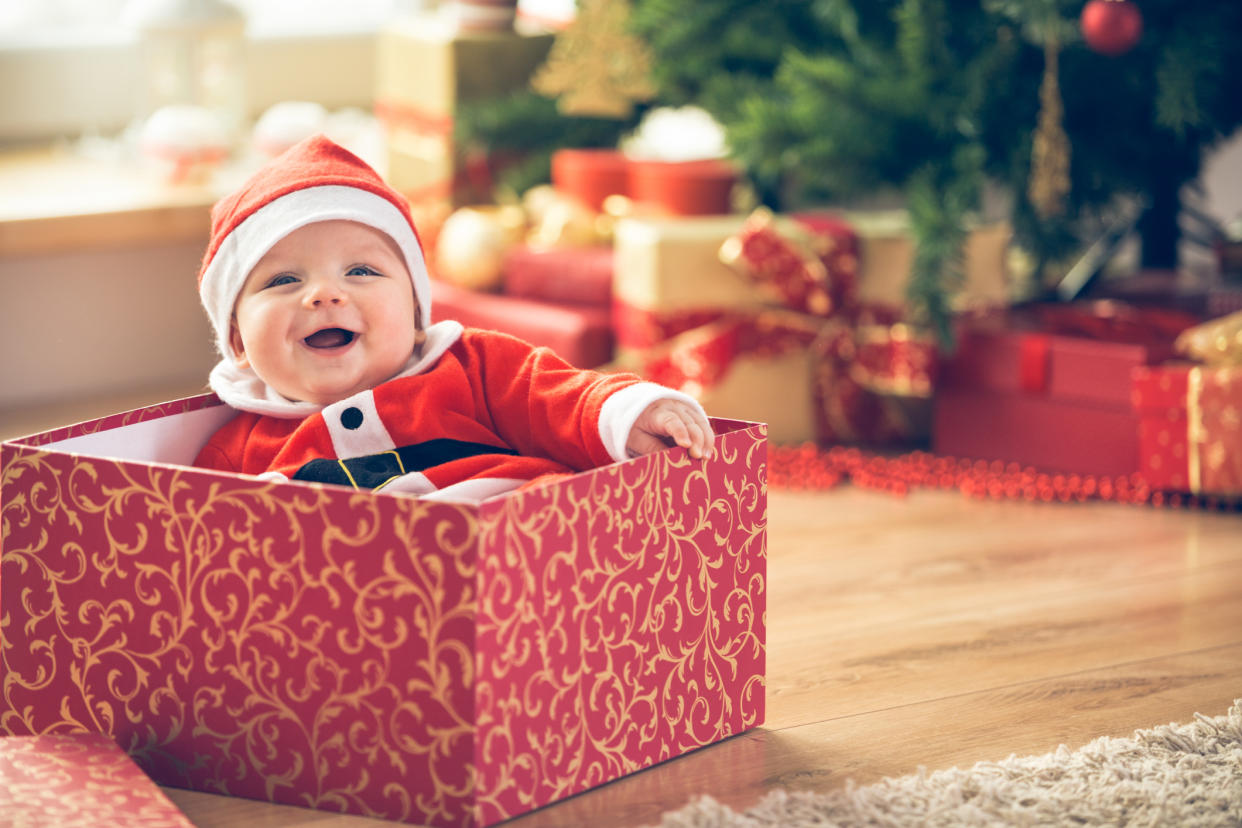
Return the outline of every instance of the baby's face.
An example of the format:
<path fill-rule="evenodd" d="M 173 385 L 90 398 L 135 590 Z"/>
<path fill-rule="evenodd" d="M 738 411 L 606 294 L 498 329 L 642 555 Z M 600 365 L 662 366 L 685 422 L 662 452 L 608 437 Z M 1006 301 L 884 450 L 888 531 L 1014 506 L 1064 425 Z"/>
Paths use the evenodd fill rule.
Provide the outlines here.
<path fill-rule="evenodd" d="M 417 334 L 414 293 L 409 273 L 397 245 L 386 235 L 366 225 L 347 221 L 326 221 L 307 225 L 290 233 L 269 250 L 250 273 L 237 301 L 230 339 L 238 364 L 251 367 L 262 380 L 286 398 L 326 405 L 382 383 L 400 371 L 414 351 Z"/>

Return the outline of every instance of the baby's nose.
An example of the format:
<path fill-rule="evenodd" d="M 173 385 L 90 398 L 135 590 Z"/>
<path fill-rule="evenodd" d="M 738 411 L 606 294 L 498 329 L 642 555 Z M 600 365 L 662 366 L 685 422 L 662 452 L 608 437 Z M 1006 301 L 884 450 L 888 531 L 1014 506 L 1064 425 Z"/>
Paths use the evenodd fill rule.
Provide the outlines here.
<path fill-rule="evenodd" d="M 317 307 L 327 304 L 334 305 L 343 303 L 346 297 L 343 291 L 336 285 L 328 283 L 314 285 L 306 295 L 306 300 L 309 305 Z"/>

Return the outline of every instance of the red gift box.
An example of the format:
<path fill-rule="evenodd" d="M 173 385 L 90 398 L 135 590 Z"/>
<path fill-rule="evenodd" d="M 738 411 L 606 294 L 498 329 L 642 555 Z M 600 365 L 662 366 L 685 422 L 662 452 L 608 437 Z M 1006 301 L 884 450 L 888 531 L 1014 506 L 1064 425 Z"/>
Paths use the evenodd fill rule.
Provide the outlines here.
<path fill-rule="evenodd" d="M 1174 345 L 1178 351 L 1202 364 L 1172 364 L 1134 371 L 1134 407 L 1140 417 L 1140 446 L 1143 474 L 1153 487 L 1213 495 L 1242 495 L 1242 311 L 1192 327 L 1181 334 Z"/>
<path fill-rule="evenodd" d="M 963 328 L 956 352 L 943 364 L 933 410 L 933 448 L 936 453 L 967 458 L 1015 462 L 1044 470 L 1103 475 L 1126 475 L 1139 470 L 1138 419 L 1131 406 L 1131 373 L 1135 368 L 1169 358 L 1176 333 L 1190 324 L 1192 318 L 1182 314 L 1136 311 L 1110 302 L 1077 306 L 1048 306 L 1023 314 L 1000 315 Z"/>
<path fill-rule="evenodd" d="M 1134 373 L 1134 405 L 1140 419 L 1139 444 L 1142 474 L 1153 488 L 1216 495 L 1242 495 L 1242 367 L 1210 368 L 1181 364 L 1139 369 Z"/>
<path fill-rule="evenodd" d="M 716 420 L 717 455 L 702 462 L 675 448 L 468 505 L 317 484 L 269 481 L 184 466 L 233 412 L 208 394 L 2 444 L 3 522 L 0 730 L 15 735 L 93 730 L 109 733 L 159 784 L 418 823 L 465 826 L 490 825 L 756 726 L 763 721 L 766 537 L 765 432 L 759 424 Z"/>
<path fill-rule="evenodd" d="M 614 345 L 611 310 L 607 307 L 547 303 L 519 297 L 476 292 L 438 280 L 434 286 L 434 314 L 437 319 L 456 320 L 467 326 L 500 331 L 518 337 L 535 345 L 549 347 L 572 365 L 583 368 L 594 368 L 612 360 Z"/>
<path fill-rule="evenodd" d="M 511 249 L 506 253 L 502 267 L 503 291 L 508 295 L 548 302 L 606 308 L 611 308 L 614 265 L 612 246 L 562 247 L 539 249 L 522 245 Z"/>
<path fill-rule="evenodd" d="M 0 822 L 7 826 L 47 826 L 93 828 L 193 828 L 192 824 L 167 797 L 109 737 L 96 732 L 0 738 Z"/>

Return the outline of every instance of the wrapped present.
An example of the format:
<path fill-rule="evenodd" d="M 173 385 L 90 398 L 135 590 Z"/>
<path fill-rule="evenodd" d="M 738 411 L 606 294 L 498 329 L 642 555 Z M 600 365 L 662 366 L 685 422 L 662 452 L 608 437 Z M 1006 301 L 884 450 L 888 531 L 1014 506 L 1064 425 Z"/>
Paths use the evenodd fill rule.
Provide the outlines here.
<path fill-rule="evenodd" d="M 93 828 L 194 828 L 192 824 L 110 737 L 97 733 L 71 733 L 0 737 L 0 820 L 6 826 L 47 826 Z"/>
<path fill-rule="evenodd" d="M 764 720 L 766 531 L 765 438 L 762 425 L 715 419 L 717 453 L 696 462 L 675 448 L 466 505 L 296 481 L 280 482 L 187 467 L 206 438 L 235 414 L 208 394 L 4 443 L 0 448 L 1 559 L 0 730 L 13 735 L 93 729 L 109 734 L 158 784 L 436 826 L 490 825 L 755 727 Z"/>
<path fill-rule="evenodd" d="M 751 309 L 765 305 L 768 294 L 759 286 L 720 260 L 720 246 L 742 228 L 745 216 L 712 216 L 674 219 L 626 218 L 617 222 L 615 231 L 613 303 L 613 326 L 620 358 L 642 355 L 640 351 L 733 311 Z"/>
<path fill-rule="evenodd" d="M 1242 496 L 1242 311 L 1189 329 L 1176 341 L 1180 353 L 1199 360 L 1201 364 L 1168 364 L 1135 370 L 1133 381 L 1133 404 L 1140 419 L 1139 440 L 1142 473 L 1152 487 L 1201 494 Z"/>
<path fill-rule="evenodd" d="M 456 320 L 467 326 L 501 331 L 536 345 L 549 347 L 572 365 L 582 368 L 595 368 L 611 361 L 615 352 L 610 308 L 576 304 L 554 303 L 507 295 L 478 292 L 438 280 L 433 287 L 435 318 Z"/>
<path fill-rule="evenodd" d="M 910 230 L 908 214 L 900 211 L 885 212 L 848 212 L 843 215 L 859 238 L 859 300 L 865 304 L 889 307 L 905 306 L 916 244 Z M 950 299 L 950 307 L 955 310 L 1004 307 L 1010 305 L 1016 289 L 1010 283 L 1008 260 L 1012 229 L 1006 222 L 980 224 L 969 231 L 964 250 L 964 280 Z"/>
<path fill-rule="evenodd" d="M 654 380 L 694 395 L 709 412 L 749 413 L 767 423 L 771 439 L 778 443 L 799 443 L 813 440 L 823 444 L 854 443 L 885 445 L 916 443 L 927 433 L 937 350 L 934 341 L 901 324 L 855 324 L 845 319 L 831 320 L 785 311 L 766 310 L 753 314 L 734 314 L 682 333 L 646 353 L 637 369 Z"/>
<path fill-rule="evenodd" d="M 539 248 L 522 245 L 510 249 L 506 254 L 502 266 L 503 291 L 507 295 L 542 301 L 607 309 L 611 309 L 614 266 L 612 247 L 603 245 Z"/>
<path fill-rule="evenodd" d="M 1172 355 L 1174 338 L 1195 319 L 1178 311 L 1142 310 L 1114 302 L 1099 301 L 1077 305 L 1047 305 L 970 320 L 961 331 L 956 352 L 943 363 L 934 403 L 933 448 L 936 453 L 968 458 L 1015 462 L 1044 470 L 1116 476 L 1138 471 L 1138 420 L 1130 404 L 1131 374 L 1135 368 L 1160 362 Z"/>
<path fill-rule="evenodd" d="M 375 111 L 386 127 L 388 146 L 387 180 L 414 202 L 449 200 L 452 204 L 486 203 L 491 197 L 491 177 L 487 159 L 465 158 L 456 151 L 452 139 L 454 119 L 459 103 L 490 98 L 522 89 L 549 52 L 553 38 L 550 33 L 508 30 L 484 31 L 461 29 L 450 15 L 431 13 L 409 14 L 381 29 L 377 41 Z"/>
<path fill-rule="evenodd" d="M 628 331 L 635 342 L 659 342 L 632 356 L 639 371 L 697 396 L 709 410 L 740 417 L 742 411 L 769 424 L 771 438 L 779 443 L 808 441 L 886 444 L 917 441 L 926 432 L 936 352 L 934 341 L 897 322 L 893 312 L 856 306 L 853 237 L 847 225 L 828 215 L 785 220 L 761 209 L 743 221 L 718 249 L 719 258 L 746 284 L 737 294 L 745 300 L 726 310 L 687 309 L 676 313 L 631 315 Z M 699 295 L 720 296 L 700 285 Z"/>

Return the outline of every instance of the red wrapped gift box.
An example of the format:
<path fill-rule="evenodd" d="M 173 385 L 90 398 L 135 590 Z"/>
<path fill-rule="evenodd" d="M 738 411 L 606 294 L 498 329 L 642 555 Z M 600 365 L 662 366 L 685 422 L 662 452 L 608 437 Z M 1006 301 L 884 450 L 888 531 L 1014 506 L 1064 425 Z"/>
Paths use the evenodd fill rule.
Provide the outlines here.
<path fill-rule="evenodd" d="M 967 458 L 1015 462 L 1044 470 L 1103 475 L 1126 475 L 1139 470 L 1138 419 L 1130 404 L 1132 370 L 1170 357 L 1175 334 L 1194 320 L 1180 313 L 1157 314 L 1146 312 L 1136 318 L 1110 304 L 1080 307 L 1050 306 L 1031 316 L 1012 315 L 985 320 L 982 326 L 965 326 L 954 354 L 942 364 L 933 412 L 933 449 L 936 453 Z"/>
<path fill-rule="evenodd" d="M 1134 373 L 1134 406 L 1140 419 L 1139 433 L 1140 469 L 1152 488 L 1218 495 L 1242 495 L 1242 366 L 1208 368 L 1186 364 L 1171 364 L 1137 369 Z"/>
<path fill-rule="evenodd" d="M 0 738 L 0 823 L 6 826 L 56 826 L 60 828 L 133 828 L 193 828 L 192 824 L 110 737 L 96 733 L 71 734 Z"/>
<path fill-rule="evenodd" d="M 549 302 L 611 309 L 614 266 L 612 246 L 608 245 L 538 249 L 522 245 L 507 251 L 502 266 L 503 291 L 506 295 Z"/>
<path fill-rule="evenodd" d="M 700 462 L 675 448 L 471 505 L 297 482 L 275 482 L 186 467 L 203 440 L 234 413 L 208 394 L 2 444 L 0 451 L 4 534 L 0 584 L 3 684 L 0 731 L 18 735 L 94 730 L 109 733 L 159 784 L 432 825 L 489 825 L 746 730 L 763 722 L 766 549 L 766 431 L 755 423 L 716 420 L 717 456 Z"/>
<path fill-rule="evenodd" d="M 614 349 L 611 308 L 581 305 L 557 304 L 512 296 L 477 292 L 438 280 L 434 286 L 434 318 L 456 320 L 467 326 L 500 331 L 518 337 L 535 345 L 549 347 L 572 365 L 583 368 L 593 368 L 611 361 Z"/>

